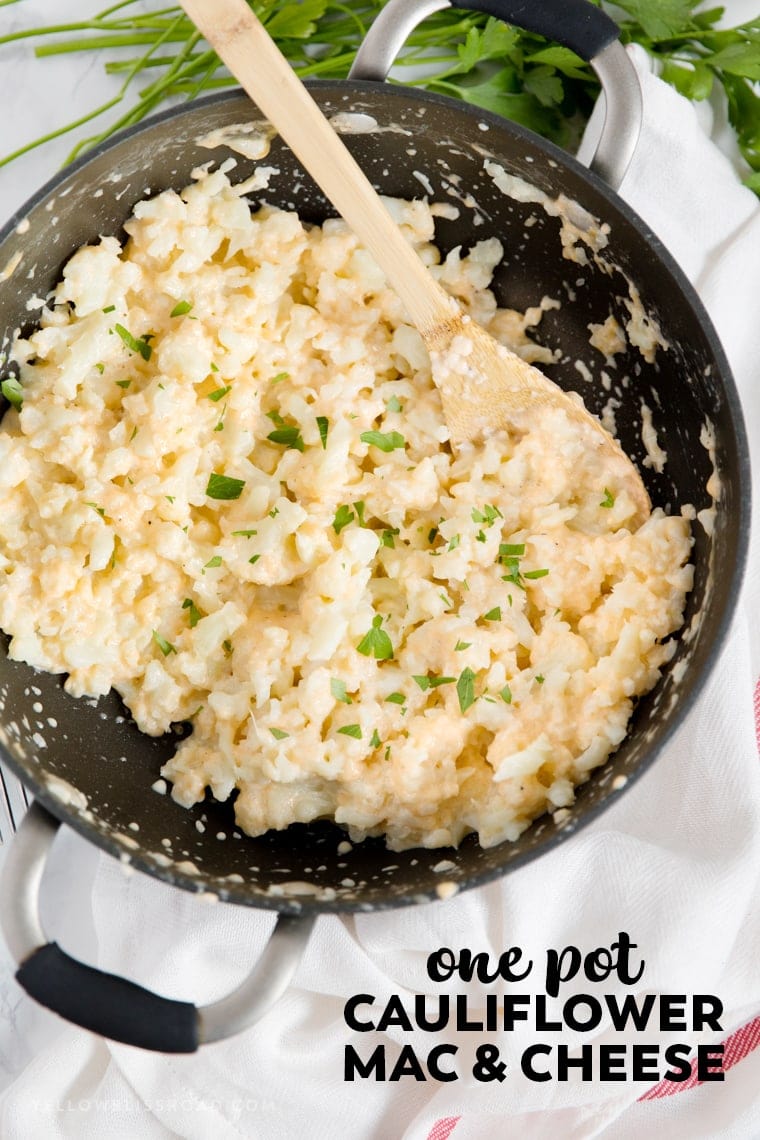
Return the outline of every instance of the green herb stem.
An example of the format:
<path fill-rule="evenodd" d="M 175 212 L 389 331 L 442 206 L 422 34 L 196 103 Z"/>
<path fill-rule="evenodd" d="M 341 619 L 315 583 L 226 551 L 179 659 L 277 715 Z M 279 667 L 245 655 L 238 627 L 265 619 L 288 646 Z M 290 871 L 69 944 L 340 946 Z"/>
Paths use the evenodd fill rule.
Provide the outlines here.
<path fill-rule="evenodd" d="M 426 74 L 408 79 L 408 85 L 449 95 L 518 121 L 568 148 L 576 143 L 600 87 L 592 68 L 574 53 L 536 34 L 511 28 L 484 14 L 445 9 L 432 15 L 410 35 L 395 64 L 400 69 L 423 65 Z M 116 52 L 145 47 L 144 54 L 106 60 L 106 72 L 125 77 L 116 95 L 85 115 L 0 158 L 0 166 L 49 141 L 82 127 L 129 97 L 134 79 L 143 73 L 157 77 L 138 92 L 131 106 L 104 130 L 78 142 L 68 160 L 108 138 L 119 129 L 137 123 L 171 97 L 194 98 L 201 93 L 237 85 L 212 50 L 206 46 L 182 10 L 172 4 L 149 11 L 134 8 L 139 0 L 118 0 L 89 20 L 20 29 L 0 37 L 0 45 L 33 40 L 38 57 L 95 51 Z M 619 0 L 615 9 L 623 43 L 640 43 L 661 65 L 662 77 L 694 102 L 708 97 L 715 81 L 726 90 L 730 119 L 741 152 L 753 173 L 747 183 L 756 191 L 760 185 L 760 145 L 757 124 L 760 119 L 760 18 L 730 29 L 715 27 L 724 9 L 696 10 L 696 0 Z M 365 35 L 387 0 L 247 0 L 301 77 L 344 78 Z M 0 0 L 1 9 L 19 0 Z"/>

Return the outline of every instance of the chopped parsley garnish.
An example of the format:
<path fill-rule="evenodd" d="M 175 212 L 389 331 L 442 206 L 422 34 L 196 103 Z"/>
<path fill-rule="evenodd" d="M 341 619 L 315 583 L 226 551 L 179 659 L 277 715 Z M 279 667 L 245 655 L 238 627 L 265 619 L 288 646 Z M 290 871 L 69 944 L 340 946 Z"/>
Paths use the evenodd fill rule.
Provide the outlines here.
<path fill-rule="evenodd" d="M 390 638 L 387 633 L 381 628 L 383 619 L 379 614 L 373 618 L 372 627 L 362 639 L 357 647 L 358 652 L 366 656 L 372 656 L 378 660 L 387 660 L 393 658 L 394 652 Z"/>
<path fill-rule="evenodd" d="M 279 383 L 290 378 L 290 374 L 286 371 L 282 371 L 271 378 L 270 383 L 275 384 Z"/>
<path fill-rule="evenodd" d="M 536 675 L 535 679 L 538 684 L 543 684 L 545 680 L 544 676 L 540 674 Z"/>
<path fill-rule="evenodd" d="M 381 741 L 377 730 L 376 728 L 373 732 L 370 743 L 372 748 L 379 748 L 381 745 Z"/>
<path fill-rule="evenodd" d="M 238 500 L 245 486 L 244 480 L 216 473 L 211 473 L 206 489 L 206 495 L 210 498 L 217 500 Z"/>
<path fill-rule="evenodd" d="M 284 446 L 287 449 L 293 449 L 303 453 L 304 449 L 304 442 L 301 435 L 300 428 L 296 425 L 287 425 L 283 427 L 279 427 L 267 435 L 267 441 Z"/>
<path fill-rule="evenodd" d="M 337 535 L 354 520 L 354 513 L 348 505 L 341 505 L 338 509 L 332 523 L 332 527 Z"/>
<path fill-rule="evenodd" d="M 499 562 L 507 568 L 508 573 L 502 577 L 502 581 L 507 581 L 524 590 L 524 579 L 536 580 L 548 575 L 549 570 L 544 568 L 522 572 L 520 565 L 520 558 L 525 554 L 525 544 L 516 544 L 502 543 L 499 547 Z M 510 596 L 510 605 L 513 603 Z"/>
<path fill-rule="evenodd" d="M 500 695 L 503 701 L 507 704 L 512 704 L 512 694 L 509 685 L 505 685 L 501 691 Z"/>
<path fill-rule="evenodd" d="M 269 517 L 274 518 L 279 514 L 279 508 L 275 507 L 273 508 L 268 513 Z"/>
<path fill-rule="evenodd" d="M 329 421 L 327 417 L 323 416 L 317 416 L 316 420 L 319 432 L 321 443 L 323 450 L 326 450 L 329 427 Z"/>
<path fill-rule="evenodd" d="M 16 377 L 10 377 L 2 381 L 0 388 L 2 394 L 15 409 L 20 410 L 23 403 L 23 393 L 20 383 Z"/>
<path fill-rule="evenodd" d="M 478 542 L 485 543 L 486 541 L 486 537 L 484 532 L 485 531 L 481 530 L 476 533 L 476 539 Z"/>
<path fill-rule="evenodd" d="M 213 373 L 218 373 L 219 369 L 215 362 L 212 361 L 210 365 L 210 371 Z"/>
<path fill-rule="evenodd" d="M 362 739 L 362 734 L 360 724 L 350 724 L 342 727 L 338 729 L 338 733 L 357 739 Z"/>
<path fill-rule="evenodd" d="M 397 397 L 394 395 L 388 400 L 386 404 L 386 408 L 388 412 L 400 413 L 402 411 L 402 407 Z"/>
<path fill-rule="evenodd" d="M 456 677 L 442 677 L 426 675 L 424 676 L 413 675 L 412 679 L 414 680 L 423 692 L 439 687 L 443 685 L 456 682 Z"/>
<path fill-rule="evenodd" d="M 467 666 L 461 673 L 456 685 L 460 708 L 461 712 L 464 713 L 476 701 L 474 689 L 475 673 Z"/>
<path fill-rule="evenodd" d="M 104 307 L 102 311 L 105 315 L 115 311 L 116 307 L 113 303 L 110 306 Z"/>
<path fill-rule="evenodd" d="M 282 740 L 288 738 L 290 734 L 278 728 L 270 728 L 270 732 L 276 740 Z"/>
<path fill-rule="evenodd" d="M 356 512 L 357 520 L 360 526 L 365 526 L 365 520 L 364 516 L 365 510 L 365 505 L 364 501 L 358 501 L 353 503 L 353 506 Z"/>
<path fill-rule="evenodd" d="M 255 565 L 258 560 L 259 560 L 261 556 L 260 554 L 256 554 L 249 558 L 249 564 L 254 565 Z"/>
<path fill-rule="evenodd" d="M 86 502 L 85 505 L 89 506 L 98 513 L 101 517 L 105 517 L 105 509 L 99 506 L 93 502 Z"/>
<path fill-rule="evenodd" d="M 232 653 L 233 649 L 232 643 L 228 638 L 222 644 L 225 655 L 229 657 Z"/>
<path fill-rule="evenodd" d="M 604 490 L 604 497 L 599 505 L 604 508 L 608 509 L 613 507 L 615 503 L 615 498 L 606 487 Z"/>
<path fill-rule="evenodd" d="M 189 610 L 189 619 L 190 627 L 194 628 L 204 615 L 191 598 L 186 598 L 182 604 L 182 609 L 186 609 Z"/>
<path fill-rule="evenodd" d="M 449 541 L 447 549 L 450 552 L 454 550 L 459 546 L 460 542 L 460 534 L 455 534 Z"/>
<path fill-rule="evenodd" d="M 394 539 L 399 533 L 399 528 L 390 528 L 382 531 L 381 538 L 380 539 L 382 546 L 395 549 L 395 543 Z"/>
<path fill-rule="evenodd" d="M 185 300 L 180 300 L 170 312 L 170 317 L 174 318 L 188 314 L 193 309 L 193 304 Z"/>
<path fill-rule="evenodd" d="M 105 365 L 101 362 L 95 363 L 95 367 L 100 374 L 102 375 L 103 374 L 105 370 Z"/>
<path fill-rule="evenodd" d="M 330 685 L 332 696 L 337 700 L 349 705 L 353 703 L 351 698 L 347 695 L 345 682 L 337 678 L 331 678 Z"/>
<path fill-rule="evenodd" d="M 472 522 L 483 524 L 490 528 L 497 518 L 503 518 L 503 516 L 497 507 L 486 504 L 482 511 L 474 507 L 471 513 Z"/>
<path fill-rule="evenodd" d="M 501 608 L 497 606 L 492 609 L 485 614 L 484 615 L 484 621 L 501 621 L 502 616 L 501 612 Z"/>
<path fill-rule="evenodd" d="M 175 501 L 175 496 L 171 495 L 166 495 L 165 497 L 167 501 L 172 505 Z"/>
<path fill-rule="evenodd" d="M 154 641 L 165 657 L 177 652 L 175 647 L 170 643 L 155 630 L 152 630 L 152 636 Z"/>
<path fill-rule="evenodd" d="M 465 650 L 470 647 L 472 643 L 465 642 L 460 640 L 458 640 L 454 648 L 456 652 L 457 651 L 461 651 Z"/>
<path fill-rule="evenodd" d="M 214 556 L 205 564 L 204 569 L 213 568 L 219 568 L 222 564 L 222 557 L 219 555 Z"/>
<path fill-rule="evenodd" d="M 406 699 L 403 693 L 399 692 L 394 692 L 384 699 L 386 702 L 400 705 L 404 704 Z"/>
<path fill-rule="evenodd" d="M 125 390 L 129 388 L 131 384 L 131 379 L 127 379 L 121 380 L 116 381 L 117 386 Z"/>
<path fill-rule="evenodd" d="M 429 530 L 427 537 L 428 544 L 432 544 L 435 540 L 438 534 L 438 527 L 434 527 Z"/>
<path fill-rule="evenodd" d="M 231 386 L 227 385 L 216 389 L 208 394 L 207 398 L 214 402 L 218 402 L 230 392 Z"/>
<path fill-rule="evenodd" d="M 127 348 L 133 353 L 138 354 L 148 363 L 152 355 L 152 348 L 146 338 L 136 338 L 122 325 L 118 323 L 115 326 L 115 330 Z"/>
<path fill-rule="evenodd" d="M 389 453 L 396 449 L 403 449 L 406 443 L 405 439 L 400 433 L 393 431 L 386 433 L 375 430 L 362 432 L 360 437 L 361 441 L 377 447 L 381 451 Z"/>
<path fill-rule="evenodd" d="M 255 529 L 240 529 L 232 532 L 232 536 L 239 537 L 244 537 L 249 538 L 257 535 L 258 531 Z"/>

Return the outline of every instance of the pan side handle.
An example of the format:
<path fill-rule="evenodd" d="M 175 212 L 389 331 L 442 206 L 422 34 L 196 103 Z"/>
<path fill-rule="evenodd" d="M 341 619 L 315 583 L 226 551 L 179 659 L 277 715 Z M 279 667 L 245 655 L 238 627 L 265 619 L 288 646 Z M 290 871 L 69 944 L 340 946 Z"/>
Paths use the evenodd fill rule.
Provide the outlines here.
<path fill-rule="evenodd" d="M 60 823 L 36 801 L 29 809 L 5 859 L 0 890 L 0 923 L 10 950 L 20 964 L 15 978 L 31 997 L 65 1019 L 108 1038 L 145 1049 L 170 1053 L 193 1053 L 203 1044 L 233 1036 L 254 1023 L 270 1008 L 287 987 L 297 967 L 311 932 L 314 917 L 280 915 L 272 936 L 252 975 L 235 991 L 216 1002 L 202 1007 L 160 996 L 134 982 L 79 962 L 46 936 L 39 916 L 39 891 L 46 861 Z"/>
<path fill-rule="evenodd" d="M 612 19 L 587 0 L 458 0 L 453 4 L 448 0 L 389 0 L 373 24 L 357 54 L 349 78 L 384 82 L 405 40 L 419 23 L 436 12 L 452 7 L 484 12 L 520 27 L 540 33 L 570 48 L 591 64 L 601 83 L 605 102 L 605 117 L 600 139 L 593 155 L 581 159 L 614 190 L 618 188 L 627 170 L 639 139 L 643 113 L 642 94 L 637 72 L 618 38 L 619 29 Z"/>

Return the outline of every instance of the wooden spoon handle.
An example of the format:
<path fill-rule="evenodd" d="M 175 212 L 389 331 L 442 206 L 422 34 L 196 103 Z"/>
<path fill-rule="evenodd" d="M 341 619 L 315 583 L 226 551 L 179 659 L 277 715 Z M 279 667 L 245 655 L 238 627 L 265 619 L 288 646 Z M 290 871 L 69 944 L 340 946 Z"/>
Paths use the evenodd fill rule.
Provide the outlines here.
<path fill-rule="evenodd" d="M 459 313 L 455 302 L 435 283 L 377 196 L 375 190 L 245 0 L 179 0 L 184 10 L 308 171 L 382 269 L 401 298 L 413 323 L 425 337 Z"/>

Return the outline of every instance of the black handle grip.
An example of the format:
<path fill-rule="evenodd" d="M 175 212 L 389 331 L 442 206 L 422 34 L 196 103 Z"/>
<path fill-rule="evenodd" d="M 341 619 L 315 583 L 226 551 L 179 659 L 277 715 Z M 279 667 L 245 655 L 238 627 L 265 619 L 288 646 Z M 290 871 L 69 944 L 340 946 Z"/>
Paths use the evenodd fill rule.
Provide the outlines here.
<path fill-rule="evenodd" d="M 619 28 L 607 14 L 586 0 L 453 0 L 453 6 L 486 13 L 508 23 L 557 41 L 570 48 L 585 60 L 590 60 L 619 37 Z"/>
<path fill-rule="evenodd" d="M 145 1049 L 168 1053 L 192 1053 L 198 1049 L 198 1015 L 195 1005 L 159 996 L 128 980 L 84 964 L 71 957 L 54 942 L 49 942 L 28 957 L 16 973 L 16 979 L 35 1000 L 71 1022 L 108 1038 Z"/>

